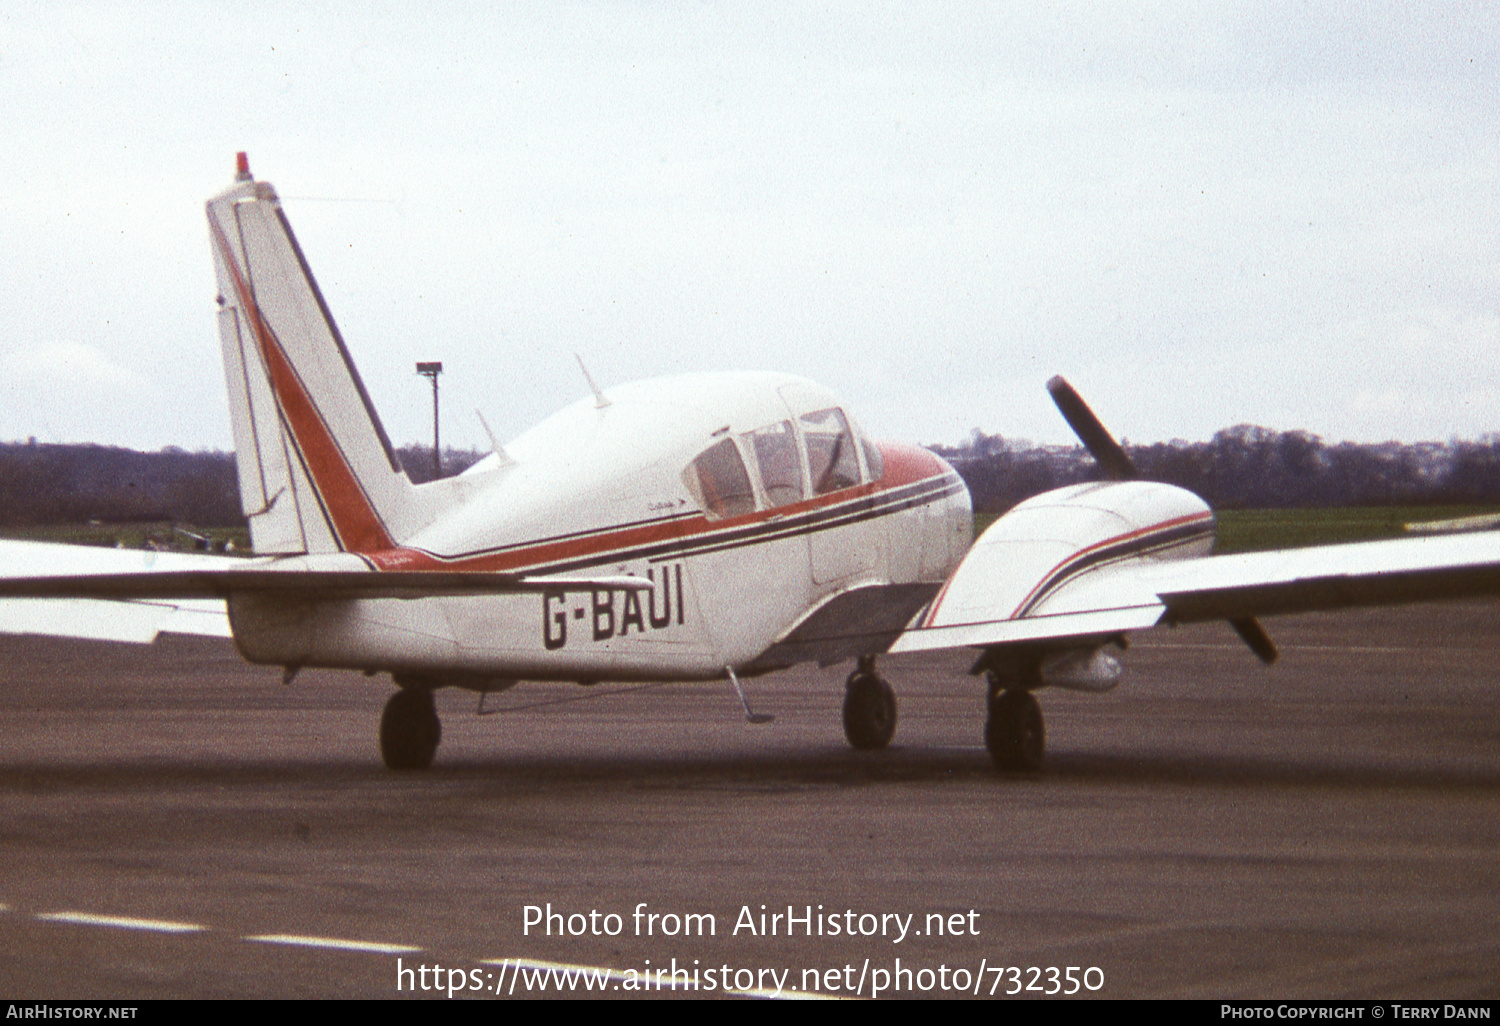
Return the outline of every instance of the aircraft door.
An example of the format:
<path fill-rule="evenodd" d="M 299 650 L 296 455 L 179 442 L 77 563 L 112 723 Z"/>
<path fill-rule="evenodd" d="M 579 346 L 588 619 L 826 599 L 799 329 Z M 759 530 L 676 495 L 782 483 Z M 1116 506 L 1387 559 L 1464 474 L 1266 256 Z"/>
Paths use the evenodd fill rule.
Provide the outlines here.
<path fill-rule="evenodd" d="M 751 658 L 806 610 L 811 598 L 807 540 L 798 523 L 807 484 L 796 431 L 791 420 L 778 420 L 713 444 L 691 463 L 683 478 L 709 520 L 737 522 L 733 534 L 689 562 L 688 573 L 708 617 L 704 622 L 716 649 L 731 663 Z"/>
<path fill-rule="evenodd" d="M 870 574 L 879 563 L 885 533 L 878 520 L 862 516 L 860 485 L 870 475 L 861 468 L 861 448 L 843 412 L 835 406 L 801 415 L 799 422 L 807 452 L 811 497 L 829 497 L 828 516 L 819 519 L 809 536 L 810 568 L 815 585 L 836 584 Z"/>

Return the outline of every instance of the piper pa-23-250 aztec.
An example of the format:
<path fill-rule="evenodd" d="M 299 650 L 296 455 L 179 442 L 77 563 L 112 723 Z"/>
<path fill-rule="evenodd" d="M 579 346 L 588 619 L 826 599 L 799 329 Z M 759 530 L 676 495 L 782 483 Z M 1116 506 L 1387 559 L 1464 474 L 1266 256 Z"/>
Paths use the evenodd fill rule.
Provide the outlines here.
<path fill-rule="evenodd" d="M 0 543 L 0 631 L 148 642 L 161 631 L 231 636 L 246 660 L 285 668 L 322 667 L 391 673 L 398 688 L 379 721 L 382 758 L 395 770 L 430 766 L 441 736 L 432 693 L 443 686 L 495 692 L 521 681 L 731 681 L 809 661 L 855 660 L 844 704 L 844 730 L 854 748 L 882 749 L 895 735 L 896 698 L 875 667 L 881 653 L 971 648 L 974 674 L 986 680 L 984 740 L 997 767 L 1027 770 L 1041 765 L 1045 730 L 1034 692 L 1049 686 L 1102 692 L 1118 682 L 1126 634 L 1164 624 L 1224 619 L 1266 663 L 1277 654 L 1257 615 L 1500 592 L 1500 533 L 1473 533 L 1230 556 L 1211 556 L 1216 520 L 1205 502 L 1187 490 L 1138 480 L 1130 458 L 1062 379 L 1048 384 L 1057 406 L 1102 467 L 1105 481 L 1048 491 L 1013 508 L 971 544 L 971 498 L 952 466 L 920 448 L 871 441 L 832 392 L 801 378 L 765 373 L 689 375 L 602 389 L 547 419 L 457 476 L 415 486 L 403 472 L 270 184 L 252 179 L 242 153 L 235 185 L 206 204 L 219 288 L 218 315 L 243 506 L 257 558 L 158 554 L 20 542 Z"/>

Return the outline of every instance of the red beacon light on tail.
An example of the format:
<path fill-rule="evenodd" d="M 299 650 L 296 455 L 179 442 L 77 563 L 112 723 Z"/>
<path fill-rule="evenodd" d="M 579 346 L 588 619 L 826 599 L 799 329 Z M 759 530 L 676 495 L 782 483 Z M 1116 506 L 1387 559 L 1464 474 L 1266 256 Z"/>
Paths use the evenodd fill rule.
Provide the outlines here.
<path fill-rule="evenodd" d="M 252 181 L 252 176 L 249 169 L 247 152 L 243 151 L 239 151 L 236 157 L 236 181 Z"/>

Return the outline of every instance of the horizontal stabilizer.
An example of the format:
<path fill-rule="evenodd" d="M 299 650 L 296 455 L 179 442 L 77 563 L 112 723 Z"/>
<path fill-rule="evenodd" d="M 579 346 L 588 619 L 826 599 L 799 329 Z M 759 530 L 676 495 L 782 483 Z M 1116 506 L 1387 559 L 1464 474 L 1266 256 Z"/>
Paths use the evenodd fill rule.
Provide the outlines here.
<path fill-rule="evenodd" d="M 196 599 L 172 602 L 108 601 L 89 599 L 0 599 L 0 634 L 36 635 L 149 645 L 162 633 L 230 638 L 231 632 L 224 601 L 220 600 Z"/>
<path fill-rule="evenodd" d="M 19 541 L 0 541 L 0 634 L 28 634 L 150 644 L 160 632 L 232 637 L 224 600 L 236 594 L 263 594 L 308 599 L 342 600 L 605 590 L 652 590 L 650 579 L 624 575 L 582 578 L 542 577 L 500 573 L 429 571 L 319 570 L 237 557 L 127 550 Z"/>
<path fill-rule="evenodd" d="M 230 638 L 231 633 L 224 601 L 215 597 L 127 601 L 94 599 L 75 592 L 59 599 L 0 598 L 0 633 L 48 636 L 149 644 L 162 632 Z M 236 557 L 101 548 L 88 546 L 0 540 L 0 572 L 22 576 L 87 574 L 97 572 L 128 575 L 147 575 L 164 571 L 243 566 L 245 561 Z"/>

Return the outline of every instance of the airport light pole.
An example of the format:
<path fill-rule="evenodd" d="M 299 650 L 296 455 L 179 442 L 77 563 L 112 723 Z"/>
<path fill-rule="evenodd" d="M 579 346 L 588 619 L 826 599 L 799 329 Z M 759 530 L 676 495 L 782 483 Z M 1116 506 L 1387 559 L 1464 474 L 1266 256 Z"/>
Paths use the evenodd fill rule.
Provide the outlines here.
<path fill-rule="evenodd" d="M 443 371 L 443 365 L 439 360 L 430 362 L 418 362 L 415 367 L 418 374 L 431 379 L 433 399 L 433 480 L 441 478 L 441 469 L 439 435 L 439 398 L 438 375 Z"/>

